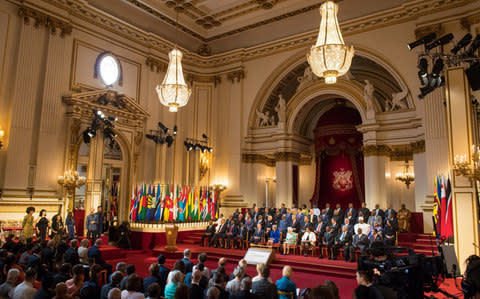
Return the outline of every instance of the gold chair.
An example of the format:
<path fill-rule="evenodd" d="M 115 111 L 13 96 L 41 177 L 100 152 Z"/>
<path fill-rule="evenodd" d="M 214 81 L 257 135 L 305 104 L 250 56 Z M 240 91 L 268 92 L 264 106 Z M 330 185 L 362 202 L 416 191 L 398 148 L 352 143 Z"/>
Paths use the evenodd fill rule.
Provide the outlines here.
<path fill-rule="evenodd" d="M 292 292 L 287 292 L 278 290 L 277 293 L 279 296 L 284 295 L 282 296 L 287 296 L 287 298 L 289 298 L 293 299 L 294 297 L 294 293 Z"/>

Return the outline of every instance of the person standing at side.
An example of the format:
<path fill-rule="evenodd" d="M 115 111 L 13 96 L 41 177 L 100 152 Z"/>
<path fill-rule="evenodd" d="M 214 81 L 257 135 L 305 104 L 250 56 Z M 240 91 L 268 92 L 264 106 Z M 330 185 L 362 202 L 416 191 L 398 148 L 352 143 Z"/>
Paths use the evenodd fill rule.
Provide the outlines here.
<path fill-rule="evenodd" d="M 90 210 L 90 214 L 86 217 L 87 233 L 87 238 L 95 240 L 95 238 L 97 234 L 97 220 L 96 215 L 93 208 Z"/>
<path fill-rule="evenodd" d="M 26 210 L 27 215 L 25 215 L 22 224 L 22 235 L 24 236 L 26 244 L 27 243 L 31 243 L 34 233 L 33 228 L 34 224 L 34 220 L 33 213 L 35 212 L 35 208 L 33 207 L 28 207 Z"/>
<path fill-rule="evenodd" d="M 36 223 L 37 233 L 37 237 L 39 237 L 40 241 L 44 241 L 48 235 L 49 221 L 47 217 L 46 218 L 47 214 L 45 209 L 42 209 L 39 214 L 39 218 L 38 218 Z"/>

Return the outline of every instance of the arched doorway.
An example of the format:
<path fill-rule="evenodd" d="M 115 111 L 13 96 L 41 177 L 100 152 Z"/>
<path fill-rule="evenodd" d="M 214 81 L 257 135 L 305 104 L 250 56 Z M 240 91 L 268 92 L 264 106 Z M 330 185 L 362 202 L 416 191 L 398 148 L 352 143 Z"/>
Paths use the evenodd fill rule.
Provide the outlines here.
<path fill-rule="evenodd" d="M 364 201 L 364 171 L 362 147 L 363 141 L 362 134 L 356 130 L 356 126 L 362 123 L 360 115 L 356 109 L 346 106 L 344 99 L 337 99 L 336 105 L 332 108 L 321 115 L 314 130 L 315 172 L 315 186 L 313 195 L 311 201 L 312 206 L 324 207 L 327 202 L 334 205 L 339 203 L 343 208 L 347 208 L 348 203 L 353 203 L 355 207 L 359 207 L 360 203 Z"/>

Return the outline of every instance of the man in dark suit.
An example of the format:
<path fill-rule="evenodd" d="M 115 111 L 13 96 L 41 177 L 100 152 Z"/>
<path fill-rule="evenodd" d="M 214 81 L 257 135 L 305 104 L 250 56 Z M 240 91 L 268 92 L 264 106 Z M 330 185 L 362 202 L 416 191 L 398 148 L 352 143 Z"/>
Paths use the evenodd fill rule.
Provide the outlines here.
<path fill-rule="evenodd" d="M 234 237 L 233 239 L 234 247 L 240 248 L 243 241 L 246 240 L 247 236 L 247 229 L 242 221 L 240 224 L 238 228 L 238 232 Z"/>
<path fill-rule="evenodd" d="M 212 239 L 209 243 L 209 246 L 215 245 L 213 246 L 218 247 L 218 240 L 220 239 L 224 240 L 226 231 L 227 231 L 227 226 L 224 219 L 222 219 L 220 224 L 217 229 Z"/>
<path fill-rule="evenodd" d="M 356 249 L 360 249 L 361 254 L 363 254 L 364 249 L 369 246 L 369 240 L 367 235 L 362 233 L 362 229 L 361 228 L 357 228 L 357 234 L 354 235 L 352 239 L 352 246 L 350 246 L 350 262 L 354 262 L 354 254 Z"/>
<path fill-rule="evenodd" d="M 342 228 L 343 230 L 343 227 L 347 227 L 347 229 L 353 236 L 354 232 L 354 228 L 353 221 L 350 220 L 350 218 L 345 218 L 344 223 L 342 226 Z"/>
<path fill-rule="evenodd" d="M 330 220 L 333 216 L 333 210 L 331 208 L 329 203 L 326 203 L 325 209 L 328 219 L 329 222 Z"/>
<path fill-rule="evenodd" d="M 203 299 L 204 291 L 204 290 L 200 285 L 200 281 L 202 277 L 202 273 L 198 270 L 195 270 L 192 275 L 192 281 L 189 292 L 190 292 L 190 299 Z"/>
<path fill-rule="evenodd" d="M 326 230 L 327 224 L 328 223 L 324 222 L 322 218 L 319 218 L 319 222 L 317 223 L 315 227 L 314 231 L 315 235 L 316 233 L 317 239 L 320 243 Z"/>
<path fill-rule="evenodd" d="M 97 239 L 92 247 L 88 250 L 87 254 L 89 259 L 94 259 L 95 263 L 96 264 L 101 266 L 102 268 L 107 270 L 107 277 L 111 276 L 112 270 L 112 266 L 104 261 L 102 257 L 101 252 L 99 248 L 102 244 L 102 240 L 101 239 Z"/>
<path fill-rule="evenodd" d="M 336 218 L 332 218 L 331 220 L 331 224 L 330 226 L 332 230 L 332 233 L 336 235 L 339 232 L 340 228 L 339 224 L 337 222 Z"/>
<path fill-rule="evenodd" d="M 97 209 L 97 213 L 95 213 L 97 229 L 96 232 L 96 236 L 93 238 L 98 238 L 103 234 L 104 226 L 104 215 L 102 206 L 98 206 Z"/>
<path fill-rule="evenodd" d="M 157 259 L 159 266 L 160 267 L 158 276 L 159 278 L 159 283 L 161 290 L 161 294 L 163 294 L 167 281 L 167 280 L 170 270 L 164 266 L 166 259 L 162 254 L 160 254 Z"/>
<path fill-rule="evenodd" d="M 314 209 L 310 209 L 309 212 L 309 217 L 308 215 L 309 221 L 309 222 L 313 225 L 312 228 L 313 229 L 318 221 L 318 217 L 314 214 Z"/>
<path fill-rule="evenodd" d="M 337 222 L 339 222 L 343 221 L 344 217 L 344 210 L 342 209 L 340 204 L 338 203 L 336 206 L 335 210 L 333 212 L 333 218 L 335 218 Z"/>
<path fill-rule="evenodd" d="M 345 213 L 345 218 L 349 218 L 351 223 L 355 223 L 356 222 L 357 214 L 357 210 L 353 207 L 353 203 L 349 203 L 348 206 L 348 208 Z"/>
<path fill-rule="evenodd" d="M 305 216 L 304 218 L 304 222 L 301 228 L 300 235 L 299 233 L 299 238 L 301 238 L 305 232 L 306 232 L 307 228 L 311 230 L 313 230 L 312 223 L 310 221 L 308 216 Z"/>
<path fill-rule="evenodd" d="M 244 277 L 241 282 L 240 289 L 241 290 L 237 292 L 232 294 L 231 293 L 229 299 L 259 299 L 262 298 L 258 296 L 252 293 L 251 294 L 252 282 L 250 277 Z"/>
<path fill-rule="evenodd" d="M 335 239 L 335 235 L 332 231 L 331 227 L 327 226 L 322 240 L 319 240 L 318 244 L 320 253 L 319 258 L 323 258 L 322 248 L 327 246 L 327 251 L 328 259 L 332 259 L 333 256 L 332 247 L 334 244 Z"/>
<path fill-rule="evenodd" d="M 282 203 L 281 205 L 280 212 L 281 215 L 286 214 L 287 210 L 285 204 L 286 203 Z"/>
<path fill-rule="evenodd" d="M 235 239 L 238 233 L 238 227 L 235 222 L 236 221 L 232 219 L 229 224 L 224 238 L 223 239 L 224 247 L 228 249 L 230 249 L 231 245 L 231 241 Z M 225 241 L 225 236 L 227 240 Z"/>
<path fill-rule="evenodd" d="M 193 263 L 191 261 L 191 250 L 187 248 L 187 249 L 184 250 L 184 256 L 181 260 L 184 262 L 185 266 L 186 273 L 192 272 L 193 267 Z"/>
<path fill-rule="evenodd" d="M 215 233 L 215 225 L 213 225 L 213 221 L 211 220 L 210 219 L 209 224 L 206 229 L 204 234 L 202 235 L 201 242 L 200 246 L 204 246 L 204 239 L 207 238 L 208 242 L 209 243 L 210 243 L 212 238 Z"/>
<path fill-rule="evenodd" d="M 300 234 L 300 221 L 299 223 L 296 219 L 296 215 L 292 215 L 292 216 L 291 220 L 292 219 L 290 227 L 291 226 L 293 230 L 293 232 L 294 232 L 298 234 L 299 232 Z"/>
<path fill-rule="evenodd" d="M 370 210 L 366 207 L 366 203 L 364 202 L 361 203 L 361 208 L 359 210 L 358 214 L 360 214 L 360 211 L 363 215 L 364 219 L 368 219 L 368 218 L 370 215 Z"/>
<path fill-rule="evenodd" d="M 385 212 L 385 220 L 387 219 L 391 219 L 396 218 L 396 212 L 391 206 L 391 204 L 388 204 L 387 209 Z"/>
<path fill-rule="evenodd" d="M 254 233 L 253 232 L 255 228 L 254 224 L 254 220 L 251 218 L 250 214 L 247 214 L 245 218 L 245 227 L 247 231 L 250 235 Z"/>
<path fill-rule="evenodd" d="M 341 233 L 338 234 L 333 249 L 333 260 L 334 260 L 338 259 L 339 249 L 343 247 L 344 249 L 344 257 L 345 261 L 347 261 L 351 259 L 350 254 L 350 247 L 352 243 L 352 235 L 348 230 L 346 226 L 344 226 Z"/>
<path fill-rule="evenodd" d="M 69 263 L 72 265 L 80 264 L 79 257 L 77 249 L 78 251 L 78 241 L 77 239 L 73 239 L 70 244 L 70 248 L 68 249 L 67 250 L 64 255 L 64 262 Z"/>
<path fill-rule="evenodd" d="M 375 214 L 373 215 L 381 217 L 382 219 L 383 221 L 385 217 L 385 212 L 381 209 L 380 208 L 379 204 L 375 204 L 375 210 L 374 208 Z"/>
<path fill-rule="evenodd" d="M 268 280 L 268 279 L 270 275 L 270 270 L 268 266 L 263 264 L 260 268 L 260 269 L 259 273 L 261 278 L 253 283 L 252 286 L 252 293 L 262 298 L 271 299 L 276 299 L 278 298 L 277 289 L 275 285 Z"/>
<path fill-rule="evenodd" d="M 265 233 L 261 225 L 262 224 L 257 224 L 257 228 L 254 233 L 251 239 L 251 242 L 257 244 L 260 242 L 264 241 L 265 235 Z"/>

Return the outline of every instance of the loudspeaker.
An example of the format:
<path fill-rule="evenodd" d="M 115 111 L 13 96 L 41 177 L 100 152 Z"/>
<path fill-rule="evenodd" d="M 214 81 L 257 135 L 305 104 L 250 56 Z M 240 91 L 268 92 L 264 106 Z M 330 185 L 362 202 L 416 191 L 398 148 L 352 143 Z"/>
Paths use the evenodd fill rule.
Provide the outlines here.
<path fill-rule="evenodd" d="M 447 277 L 457 277 L 461 276 L 457 258 L 454 247 L 453 245 L 441 245 L 441 248 L 445 263 Z"/>

